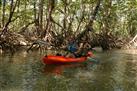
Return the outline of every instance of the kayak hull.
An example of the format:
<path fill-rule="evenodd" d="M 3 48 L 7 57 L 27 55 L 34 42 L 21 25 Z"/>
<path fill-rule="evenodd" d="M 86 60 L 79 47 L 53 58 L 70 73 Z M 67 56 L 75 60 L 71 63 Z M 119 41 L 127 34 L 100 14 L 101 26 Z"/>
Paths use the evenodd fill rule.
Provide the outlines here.
<path fill-rule="evenodd" d="M 61 56 L 57 56 L 49 55 L 48 56 L 44 56 L 42 60 L 43 60 L 43 63 L 48 64 L 59 64 L 72 63 L 83 62 L 87 60 L 87 57 L 73 58 Z"/>

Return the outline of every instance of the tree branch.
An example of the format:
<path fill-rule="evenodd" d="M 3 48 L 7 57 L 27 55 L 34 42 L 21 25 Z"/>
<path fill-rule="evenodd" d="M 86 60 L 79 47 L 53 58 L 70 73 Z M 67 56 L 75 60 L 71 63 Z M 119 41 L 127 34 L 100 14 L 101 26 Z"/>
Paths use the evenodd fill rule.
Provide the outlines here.
<path fill-rule="evenodd" d="M 94 21 L 97 14 L 98 13 L 100 4 L 102 0 L 98 0 L 97 4 L 92 15 L 91 16 L 89 23 L 86 25 L 86 29 L 80 34 L 77 36 L 77 41 L 78 43 L 80 39 L 81 41 L 81 38 L 85 35 L 87 35 L 85 34 L 89 31 L 92 31 L 93 30 L 92 25 L 93 27 L 93 21 Z"/>

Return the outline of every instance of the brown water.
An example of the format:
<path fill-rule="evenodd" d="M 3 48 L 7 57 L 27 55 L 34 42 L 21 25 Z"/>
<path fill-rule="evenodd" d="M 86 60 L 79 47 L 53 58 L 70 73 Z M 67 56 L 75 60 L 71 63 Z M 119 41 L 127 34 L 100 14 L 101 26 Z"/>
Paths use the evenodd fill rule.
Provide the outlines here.
<path fill-rule="evenodd" d="M 8 53 L 4 54 L 0 54 L 0 91 L 137 91 L 137 51 L 133 50 L 112 50 L 114 51 L 100 52 L 94 52 L 96 59 L 100 61 L 100 63 L 98 64 L 93 64 L 90 62 L 78 64 L 58 65 L 46 65 L 42 64 L 41 59 L 44 54 L 40 54 L 39 52 L 33 52 L 29 53 L 23 52 L 19 52 L 13 55 L 8 54 Z"/>

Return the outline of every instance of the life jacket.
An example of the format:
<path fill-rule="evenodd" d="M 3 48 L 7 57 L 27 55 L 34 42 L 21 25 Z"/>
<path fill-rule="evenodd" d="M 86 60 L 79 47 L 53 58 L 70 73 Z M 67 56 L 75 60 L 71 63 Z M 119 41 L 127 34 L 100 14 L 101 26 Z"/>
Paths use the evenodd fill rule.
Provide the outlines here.
<path fill-rule="evenodd" d="M 69 43 L 67 48 L 69 49 L 67 50 L 73 53 L 77 51 L 78 50 L 75 42 L 71 42 Z"/>

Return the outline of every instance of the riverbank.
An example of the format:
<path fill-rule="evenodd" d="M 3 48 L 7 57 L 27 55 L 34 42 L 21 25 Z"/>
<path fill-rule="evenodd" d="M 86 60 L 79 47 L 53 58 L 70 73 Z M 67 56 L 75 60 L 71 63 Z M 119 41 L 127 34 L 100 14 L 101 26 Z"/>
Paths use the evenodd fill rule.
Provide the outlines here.
<path fill-rule="evenodd" d="M 13 52 L 15 52 L 19 50 L 23 50 L 22 49 L 27 51 L 32 50 L 40 50 L 40 51 L 52 49 L 54 50 L 56 49 L 60 49 L 61 51 L 61 48 L 67 46 L 68 39 L 64 40 L 66 39 L 63 40 L 66 41 L 61 44 L 59 40 L 59 39 L 48 41 L 43 40 L 45 39 L 41 39 L 37 37 L 32 36 L 28 37 L 27 37 L 24 35 L 17 33 L 13 32 L 9 32 L 7 33 L 6 34 L 1 36 L 0 43 L 0 48 L 1 52 L 4 51 L 8 51 L 6 50 Z M 104 49 L 105 48 L 109 48 L 104 50 L 109 50 L 117 48 L 118 49 L 125 48 L 127 47 L 123 47 L 129 42 L 126 40 L 120 39 L 114 40 L 116 41 L 112 40 L 112 39 L 116 39 L 111 36 L 112 38 L 110 43 L 108 42 L 110 41 L 106 42 L 110 45 L 104 44 L 100 41 L 99 40 L 98 38 L 92 38 L 90 35 L 88 39 L 87 37 L 87 42 L 89 46 L 86 48 L 84 49 L 93 49 L 97 47 L 101 47 L 103 51 Z M 101 40 L 104 41 L 106 40 Z M 92 35 L 94 35 L 93 33 Z M 81 41 L 80 39 L 79 41 Z"/>

